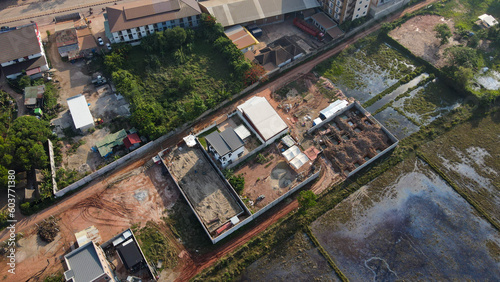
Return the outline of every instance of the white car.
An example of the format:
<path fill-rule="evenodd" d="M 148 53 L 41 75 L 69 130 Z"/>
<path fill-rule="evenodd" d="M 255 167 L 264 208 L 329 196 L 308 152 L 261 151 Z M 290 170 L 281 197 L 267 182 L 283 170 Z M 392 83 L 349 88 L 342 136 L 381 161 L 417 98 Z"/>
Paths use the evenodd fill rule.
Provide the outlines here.
<path fill-rule="evenodd" d="M 104 43 L 101 37 L 98 37 L 98 42 L 101 47 L 102 45 L 103 47 Z"/>
<path fill-rule="evenodd" d="M 110 43 L 106 43 L 106 46 L 109 51 L 113 50 L 112 49 Z"/>

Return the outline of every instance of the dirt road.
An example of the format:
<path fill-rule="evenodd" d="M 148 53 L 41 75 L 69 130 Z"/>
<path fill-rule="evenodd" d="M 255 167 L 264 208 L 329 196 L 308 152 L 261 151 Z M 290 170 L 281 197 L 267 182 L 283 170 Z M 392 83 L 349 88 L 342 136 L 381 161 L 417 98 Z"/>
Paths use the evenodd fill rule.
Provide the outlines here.
<path fill-rule="evenodd" d="M 147 161 L 151 159 L 161 148 L 165 148 L 176 144 L 190 131 L 186 130 L 174 136 L 163 143 L 153 148 L 142 158 L 124 166 L 118 169 L 112 174 L 103 178 L 97 179 L 77 193 L 68 197 L 56 205 L 49 208 L 35 215 L 18 220 L 16 232 L 23 232 L 28 230 L 33 227 L 36 223 L 52 215 L 57 215 L 74 206 L 86 199 L 105 190 L 109 183 L 130 171 L 143 165 Z M 298 207 L 297 201 L 293 201 L 284 205 L 274 213 L 270 213 L 269 217 L 264 219 L 245 233 L 236 238 L 222 244 L 217 250 L 203 256 L 192 257 L 187 263 L 183 265 L 181 270 L 182 274 L 177 280 L 182 281 L 187 280 L 211 265 L 220 258 L 235 250 L 247 242 L 254 236 L 264 230 L 284 216 Z M 294 80 L 300 76 L 311 71 L 316 65 L 341 51 L 361 38 L 379 29 L 381 24 L 377 24 L 349 39 L 340 45 L 306 63 L 297 67 L 286 73 L 277 79 L 249 94 L 246 98 L 252 95 L 257 95 L 263 91 L 271 91 L 268 89 L 276 89 L 288 82 Z M 438 0 L 428 0 L 418 4 L 390 17 L 385 21 L 391 21 L 400 17 L 437 1 Z M 236 106 L 234 105 L 225 108 L 209 116 L 209 117 L 197 124 L 196 128 L 202 128 L 211 123 L 222 114 L 229 112 Z M 0 234 L 0 240 L 5 240 L 8 234 L 5 229 Z"/>

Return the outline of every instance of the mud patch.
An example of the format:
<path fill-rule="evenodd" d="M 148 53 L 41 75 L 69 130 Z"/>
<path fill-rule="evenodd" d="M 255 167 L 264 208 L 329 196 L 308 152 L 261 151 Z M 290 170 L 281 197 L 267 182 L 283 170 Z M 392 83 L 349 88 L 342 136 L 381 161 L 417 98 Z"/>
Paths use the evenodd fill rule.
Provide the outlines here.
<path fill-rule="evenodd" d="M 268 254 L 253 263 L 244 271 L 238 280 L 243 281 L 307 281 L 313 276 L 315 280 L 324 281 L 340 281 L 333 270 L 318 250 L 312 243 L 307 235 L 303 233 L 297 233 L 290 238 L 283 246 L 273 250 Z"/>

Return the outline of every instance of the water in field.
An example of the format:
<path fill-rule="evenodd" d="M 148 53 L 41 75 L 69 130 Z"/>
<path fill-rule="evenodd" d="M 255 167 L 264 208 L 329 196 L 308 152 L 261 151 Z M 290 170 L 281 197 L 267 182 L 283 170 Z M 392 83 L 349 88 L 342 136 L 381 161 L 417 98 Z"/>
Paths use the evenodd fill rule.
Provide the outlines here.
<path fill-rule="evenodd" d="M 406 96 L 396 101 L 394 101 L 392 106 L 399 109 L 406 116 L 415 121 L 420 125 L 427 125 L 444 114 L 460 106 L 462 99 L 459 95 L 438 79 L 435 79 L 422 86 L 415 89 Z"/>
<path fill-rule="evenodd" d="M 320 217 L 311 225 L 313 233 L 341 270 L 352 281 L 391 281 L 402 280 L 411 281 L 422 280 L 497 281 L 500 276 L 500 234 L 484 219 L 477 214 L 476 210 L 425 164 L 419 160 L 411 159 L 388 171 L 350 196 L 336 207 Z"/>
<path fill-rule="evenodd" d="M 392 108 L 389 107 L 374 116 L 377 120 L 385 126 L 394 136 L 400 140 L 418 131 L 421 128 L 415 124 Z"/>
<path fill-rule="evenodd" d="M 418 85 L 418 83 L 429 76 L 427 73 L 423 73 L 413 79 L 409 82 L 400 86 L 397 88 L 392 92 L 386 95 L 369 107 L 368 106 L 367 110 L 372 113 L 374 112 L 395 98 L 404 93 L 408 91 L 409 89 Z"/>

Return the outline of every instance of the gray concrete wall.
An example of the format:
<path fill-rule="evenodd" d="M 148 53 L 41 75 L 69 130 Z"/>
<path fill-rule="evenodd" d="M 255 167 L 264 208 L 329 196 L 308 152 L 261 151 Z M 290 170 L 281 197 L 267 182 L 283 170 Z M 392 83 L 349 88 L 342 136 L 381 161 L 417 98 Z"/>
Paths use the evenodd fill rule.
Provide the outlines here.
<path fill-rule="evenodd" d="M 77 189 L 93 180 L 106 174 L 121 165 L 131 160 L 141 158 L 142 154 L 146 152 L 152 148 L 162 143 L 167 139 L 179 131 L 185 130 L 182 128 L 175 131 L 173 131 L 159 138 L 144 145 L 102 168 L 87 176 L 69 185 L 63 189 L 54 192 L 55 197 L 59 197 L 63 196 L 68 192 Z"/>
<path fill-rule="evenodd" d="M 48 139 L 49 159 L 50 163 L 51 175 L 52 180 L 53 192 L 55 194 L 57 190 L 56 173 L 55 163 L 54 156 L 53 145 L 50 139 Z"/>
<path fill-rule="evenodd" d="M 309 183 L 314 180 L 320 175 L 321 169 L 319 169 L 316 173 L 312 175 L 308 178 L 276 199 L 272 202 L 267 205 L 266 206 L 250 216 L 216 238 L 211 241 L 215 244 L 233 233 L 242 227 L 258 217 L 263 214 L 270 209 L 278 204 L 286 198 L 295 192 L 299 190 Z"/>

